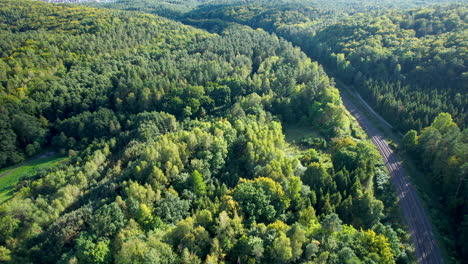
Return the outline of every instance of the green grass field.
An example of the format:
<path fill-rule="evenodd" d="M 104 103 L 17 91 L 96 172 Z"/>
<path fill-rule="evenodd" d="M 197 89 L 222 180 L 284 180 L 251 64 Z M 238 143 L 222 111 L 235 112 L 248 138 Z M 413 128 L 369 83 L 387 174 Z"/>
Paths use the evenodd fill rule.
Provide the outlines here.
<path fill-rule="evenodd" d="M 283 124 L 283 132 L 285 135 L 285 140 L 290 143 L 291 143 L 295 140 L 297 141 L 305 137 L 319 137 L 319 133 L 318 133 L 312 129 L 314 128 L 293 124 Z"/>
<path fill-rule="evenodd" d="M 23 165 L 10 167 L 0 170 L 0 176 L 12 170 L 12 172 L 0 178 L 0 204 L 12 197 L 15 186 L 18 182 L 23 176 L 28 177 L 33 175 L 40 169 L 51 167 L 55 166 L 67 158 L 57 154 L 53 154 L 55 155 L 36 158 L 29 162 L 27 162 Z"/>

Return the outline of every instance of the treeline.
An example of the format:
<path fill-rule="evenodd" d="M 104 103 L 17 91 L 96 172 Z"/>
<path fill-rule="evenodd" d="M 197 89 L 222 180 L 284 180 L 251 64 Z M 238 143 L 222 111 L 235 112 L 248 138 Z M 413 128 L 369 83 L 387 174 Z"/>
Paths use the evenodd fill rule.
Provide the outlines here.
<path fill-rule="evenodd" d="M 172 0 L 168 1 L 142 0 L 138 1 L 124 0 L 117 0 L 119 1 L 101 2 L 95 2 L 81 3 L 87 6 L 94 7 L 110 8 L 115 9 L 130 11 L 137 11 L 159 15 L 169 18 L 175 18 L 180 16 L 190 11 L 197 6 L 208 0 Z"/>
<path fill-rule="evenodd" d="M 450 221 L 451 225 L 445 228 L 449 229 L 456 234 L 457 239 L 455 242 L 460 251 L 462 259 L 468 258 L 468 247 L 465 242 L 468 237 L 468 210 L 467 206 L 468 200 L 468 186 L 467 182 L 468 170 L 468 134 L 467 129 L 461 130 L 459 128 L 448 113 L 442 113 L 438 115 L 430 126 L 425 128 L 419 133 L 415 130 L 411 130 L 404 135 L 403 142 L 403 148 L 415 158 L 421 166 L 433 186 L 437 186 L 434 190 L 441 198 L 442 204 L 450 215 L 447 219 Z"/>
<path fill-rule="evenodd" d="M 290 43 L 260 30 L 230 30 L 219 36 L 152 15 L 87 8 L 68 5 L 51 5 L 38 2 L 0 0 L 0 29 L 4 40 L 0 42 L 1 70 L 1 166 L 17 162 L 49 145 L 69 155 L 69 162 L 43 171 L 19 183 L 13 198 L 0 206 L 0 261 L 12 263 L 200 263 L 410 263 L 414 262 L 408 235 L 395 220 L 396 198 L 391 190 L 387 174 L 376 151 L 344 109 L 337 90 L 322 68 Z M 295 156 L 287 152 L 282 127 L 287 122 L 300 123 L 315 130 L 319 136 L 301 141 L 306 150 Z"/>
<path fill-rule="evenodd" d="M 325 13 L 337 13 L 341 14 L 341 19 L 346 16 L 358 13 L 387 10 L 390 9 L 406 9 L 432 5 L 437 4 L 460 3 L 460 0 L 421 0 L 417 1 L 399 0 L 383 0 L 378 2 L 371 0 L 337 0 L 332 2 L 325 0 L 151 0 L 131 1 L 127 0 L 105 1 L 97 2 L 91 1 L 67 0 L 68 4 L 73 2 L 92 7 L 100 7 L 132 11 L 140 11 L 144 12 L 172 18 L 179 19 L 187 13 L 195 9 L 202 7 L 211 7 L 249 5 L 274 6 L 274 7 L 300 4 L 301 8 L 312 6 L 321 10 Z M 48 0 L 44 0 L 44 2 L 51 2 Z"/>

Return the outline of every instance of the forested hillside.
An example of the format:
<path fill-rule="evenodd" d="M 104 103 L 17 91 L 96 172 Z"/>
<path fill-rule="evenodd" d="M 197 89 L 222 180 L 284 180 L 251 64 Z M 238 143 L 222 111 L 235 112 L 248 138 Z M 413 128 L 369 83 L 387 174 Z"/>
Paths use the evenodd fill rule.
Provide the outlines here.
<path fill-rule="evenodd" d="M 420 167 L 428 176 L 431 185 L 442 188 L 433 188 L 454 228 L 443 228 L 446 235 L 457 237 L 446 242 L 455 246 L 462 259 L 466 257 L 466 198 L 466 174 L 467 140 L 465 135 L 467 119 L 466 107 L 468 103 L 467 90 L 467 30 L 466 4 L 433 6 L 407 10 L 400 9 L 438 2 L 410 1 L 317 1 L 276 1 L 232 2 L 215 1 L 187 9 L 177 18 L 185 23 L 219 33 L 238 28 L 240 24 L 272 32 L 291 41 L 321 63 L 340 80 L 355 87 L 366 100 L 371 105 L 387 120 L 402 133 L 411 130 L 403 140 L 408 152 L 415 158 Z M 454 122 L 447 131 L 440 131 L 430 124 L 434 120 L 447 120 L 453 118 Z M 436 117 L 442 112 L 449 112 L 448 116 Z M 160 11 L 147 9 L 143 11 L 155 13 Z M 126 9 L 133 5 L 127 2 Z"/>
<path fill-rule="evenodd" d="M 320 32 L 312 39 L 311 50 L 314 55 L 336 71 L 340 79 L 353 84 L 365 98 L 387 119 L 403 132 L 412 129 L 422 130 L 439 112 L 449 112 L 458 124 L 464 127 L 468 120 L 466 112 L 468 83 L 466 63 L 468 59 L 467 48 L 467 8 L 459 6 L 419 9 L 403 12 L 395 11 L 376 17 L 369 15 L 357 15 L 342 21 Z"/>
<path fill-rule="evenodd" d="M 408 235 L 399 223 L 396 199 L 388 183 L 388 176 L 376 151 L 344 108 L 337 90 L 322 68 L 290 43 L 265 32 L 244 27 L 217 35 L 152 15 L 37 2 L 1 0 L 0 5 L 0 121 L 2 133 L 0 140 L 0 166 L 16 163 L 50 146 L 69 156 L 68 162 L 40 172 L 31 178 L 23 180 L 10 200 L 0 205 L 0 261 L 12 263 L 344 263 L 414 263 Z M 282 127 L 290 124 L 301 125 L 312 131 L 314 135 L 294 142 L 286 142 Z"/>
<path fill-rule="evenodd" d="M 468 120 L 465 107 L 468 102 L 466 94 L 468 80 L 466 76 L 466 62 L 468 58 L 466 46 L 467 36 L 467 25 L 466 6 L 461 5 L 427 8 L 404 11 L 398 10 L 360 13 L 351 16 L 314 5 L 292 4 L 270 4 L 260 5 L 243 5 L 203 6 L 185 15 L 184 22 L 219 32 L 227 25 L 223 23 L 213 23 L 217 20 L 239 23 L 273 32 L 293 42 L 329 69 L 342 81 L 354 85 L 367 101 L 391 123 L 401 131 L 405 132 L 411 129 L 422 130 L 439 112 L 449 112 L 460 127 L 464 127 Z"/>
<path fill-rule="evenodd" d="M 217 19 L 263 28 L 285 37 L 303 48 L 334 72 L 341 80 L 354 85 L 368 102 L 372 105 L 389 121 L 402 131 L 412 128 L 423 131 L 421 137 L 424 143 L 418 143 L 417 132 L 413 131 L 404 139 L 412 138 L 412 155 L 422 161 L 421 168 L 431 176 L 431 184 L 442 187 L 438 193 L 455 229 L 443 228 L 446 234 L 454 234 L 456 240 L 454 244 L 462 258 L 466 255 L 466 206 L 467 202 L 465 181 L 467 149 L 465 132 L 446 132 L 432 133 L 436 130 L 421 129 L 426 126 L 442 111 L 447 111 L 453 115 L 456 122 L 463 128 L 466 124 L 467 87 L 466 72 L 466 7 L 456 6 L 420 9 L 408 11 L 392 11 L 376 17 L 375 14 L 359 14 L 335 23 L 335 15 L 324 12 L 319 8 L 288 5 L 244 6 L 221 6 L 215 9 L 207 7 L 196 10 L 186 15 L 185 21 L 215 31 L 224 31 L 223 23 L 208 23 Z"/>
<path fill-rule="evenodd" d="M 441 113 L 435 119 L 430 126 L 426 127 L 419 133 L 413 129 L 407 132 L 403 138 L 403 148 L 417 160 L 431 185 L 435 186 L 434 193 L 439 196 L 442 203 L 449 215 L 450 226 L 443 228 L 448 232 L 454 232 L 456 239 L 455 243 L 460 253 L 462 259 L 468 257 L 468 246 L 466 242 L 468 238 L 468 195 L 468 184 L 466 184 L 468 164 L 468 129 L 461 130 L 448 113 Z"/>

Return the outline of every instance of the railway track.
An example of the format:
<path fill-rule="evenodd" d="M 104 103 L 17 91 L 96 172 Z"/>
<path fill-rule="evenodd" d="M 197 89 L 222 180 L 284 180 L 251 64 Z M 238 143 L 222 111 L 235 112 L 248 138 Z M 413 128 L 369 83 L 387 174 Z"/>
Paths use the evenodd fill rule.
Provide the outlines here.
<path fill-rule="evenodd" d="M 414 188 L 410 182 L 407 174 L 401 162 L 385 140 L 381 133 L 357 107 L 341 92 L 342 99 L 346 108 L 354 116 L 370 138 L 380 153 L 391 176 L 392 181 L 396 189 L 399 198 L 399 202 L 403 212 L 403 215 L 408 225 L 413 243 L 415 247 L 415 251 L 418 263 L 425 264 L 442 264 L 443 260 L 440 249 L 437 244 L 432 228 L 431 224 L 419 199 Z"/>

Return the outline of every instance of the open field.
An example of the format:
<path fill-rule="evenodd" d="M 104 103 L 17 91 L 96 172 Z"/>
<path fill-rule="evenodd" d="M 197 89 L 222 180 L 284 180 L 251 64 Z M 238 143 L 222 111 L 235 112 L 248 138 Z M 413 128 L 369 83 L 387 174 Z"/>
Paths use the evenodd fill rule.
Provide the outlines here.
<path fill-rule="evenodd" d="M 320 137 L 320 135 L 315 131 L 314 131 L 312 127 L 308 127 L 300 125 L 292 124 L 283 124 L 283 131 L 285 135 L 285 140 L 290 143 L 300 140 L 305 137 Z"/>
<path fill-rule="evenodd" d="M 34 158 L 19 165 L 6 168 L 0 170 L 0 204 L 12 197 L 12 192 L 19 181 L 22 177 L 29 177 L 35 174 L 38 170 L 46 168 L 55 166 L 67 158 L 56 154 L 51 154 L 42 154 Z"/>
<path fill-rule="evenodd" d="M 307 137 L 320 137 L 319 133 L 309 126 L 309 127 L 303 125 L 293 124 L 283 124 L 283 133 L 285 136 L 285 141 L 287 142 L 287 146 L 285 150 L 289 156 L 299 156 L 301 155 L 310 148 L 303 148 L 299 143 L 300 140 Z"/>

